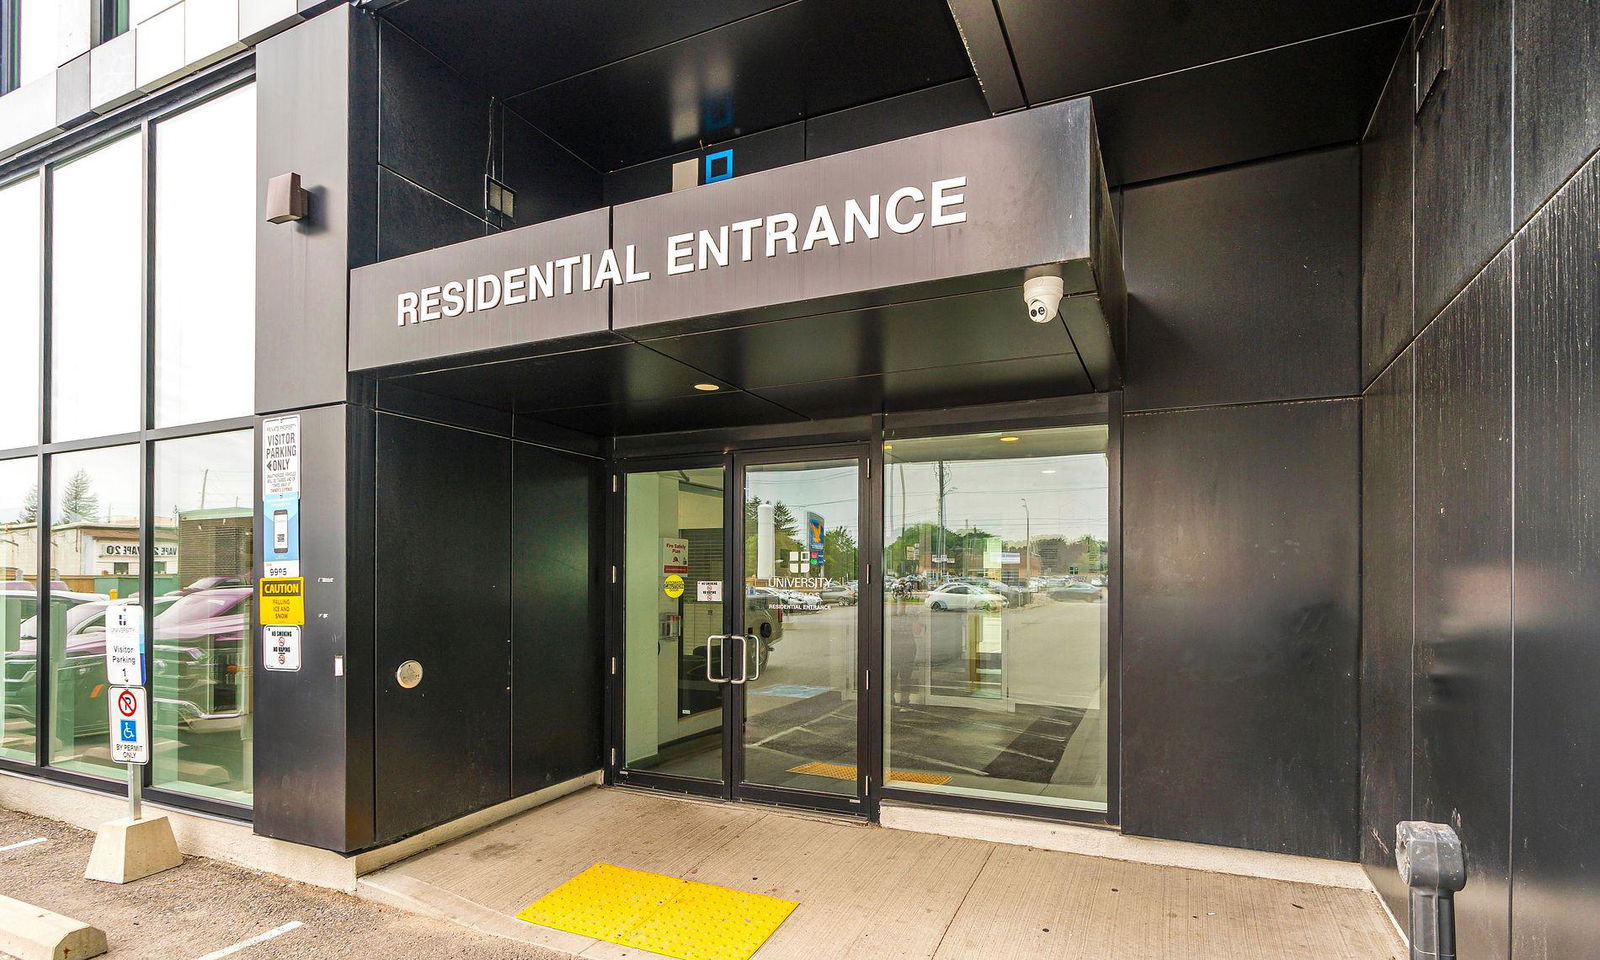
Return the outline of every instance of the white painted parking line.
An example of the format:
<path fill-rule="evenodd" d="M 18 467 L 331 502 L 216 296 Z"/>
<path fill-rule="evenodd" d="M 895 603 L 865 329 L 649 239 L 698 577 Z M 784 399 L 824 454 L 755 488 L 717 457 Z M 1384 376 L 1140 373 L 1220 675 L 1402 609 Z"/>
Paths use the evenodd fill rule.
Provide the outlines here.
<path fill-rule="evenodd" d="M 202 956 L 197 960 L 219 960 L 224 957 L 230 956 L 251 946 L 264 942 L 303 926 L 302 921 L 291 921 L 257 936 L 239 942 L 230 946 Z"/>
<path fill-rule="evenodd" d="M 0 846 L 0 852 L 5 852 L 47 842 L 47 838 L 39 837 L 3 846 Z"/>

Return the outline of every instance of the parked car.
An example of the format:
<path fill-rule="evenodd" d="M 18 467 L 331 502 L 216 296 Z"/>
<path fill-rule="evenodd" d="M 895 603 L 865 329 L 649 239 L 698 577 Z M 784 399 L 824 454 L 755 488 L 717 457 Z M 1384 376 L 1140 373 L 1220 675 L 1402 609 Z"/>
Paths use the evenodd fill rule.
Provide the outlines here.
<path fill-rule="evenodd" d="M 935 611 L 955 610 L 960 611 L 977 609 L 998 610 L 1004 607 L 1006 602 L 1004 597 L 973 584 L 961 583 L 949 583 L 929 593 L 923 603 Z"/>
<path fill-rule="evenodd" d="M 819 594 L 821 600 L 826 603 L 838 605 L 855 605 L 858 601 L 858 596 L 855 587 L 847 584 L 836 584 L 822 589 Z"/>
<path fill-rule="evenodd" d="M 1046 592 L 1046 596 L 1053 600 L 1073 602 L 1095 602 L 1103 599 L 1103 588 L 1097 587 L 1092 584 L 1076 581 L 1072 581 L 1049 588 Z"/>

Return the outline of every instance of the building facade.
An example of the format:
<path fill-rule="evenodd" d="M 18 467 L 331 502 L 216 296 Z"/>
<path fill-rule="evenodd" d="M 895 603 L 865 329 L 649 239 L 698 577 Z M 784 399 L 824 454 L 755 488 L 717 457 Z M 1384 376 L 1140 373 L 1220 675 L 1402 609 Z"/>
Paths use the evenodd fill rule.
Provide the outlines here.
<path fill-rule="evenodd" d="M 1600 7 L 1582 0 L 1370 0 L 1264 12 L 1247 4 L 724 1 L 671 10 L 638 2 L 452 5 L 441 0 L 0 0 L 0 395 L 0 556 L 5 666 L 0 773 L 113 794 L 103 657 L 107 613 L 136 600 L 144 617 L 153 709 L 148 799 L 248 823 L 257 835 L 345 854 L 370 851 L 529 794 L 597 777 L 610 784 L 875 820 L 896 804 L 1106 825 L 1126 834 L 1361 862 L 1395 915 L 1406 914 L 1392 843 L 1399 820 L 1451 822 L 1466 843 L 1472 876 L 1458 903 L 1462 957 L 1578 956 L 1597 939 L 1589 670 L 1596 448 Z"/>

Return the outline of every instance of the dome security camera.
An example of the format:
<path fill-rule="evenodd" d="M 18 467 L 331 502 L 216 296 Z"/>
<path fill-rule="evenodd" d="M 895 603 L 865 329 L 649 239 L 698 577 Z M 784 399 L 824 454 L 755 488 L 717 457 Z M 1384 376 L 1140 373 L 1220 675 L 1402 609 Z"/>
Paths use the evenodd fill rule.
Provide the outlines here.
<path fill-rule="evenodd" d="M 1042 275 L 1026 278 L 1023 287 L 1023 298 L 1027 305 L 1029 319 L 1036 323 L 1047 323 L 1056 318 L 1059 306 L 1064 296 L 1064 280 L 1058 275 Z"/>

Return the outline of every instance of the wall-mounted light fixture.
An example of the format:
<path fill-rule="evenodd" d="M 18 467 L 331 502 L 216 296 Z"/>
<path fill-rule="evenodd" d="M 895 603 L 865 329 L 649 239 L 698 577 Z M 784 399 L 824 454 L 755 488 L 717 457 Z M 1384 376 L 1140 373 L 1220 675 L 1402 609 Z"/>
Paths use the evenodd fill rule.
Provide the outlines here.
<path fill-rule="evenodd" d="M 282 223 L 302 220 L 309 215 L 309 192 L 301 186 L 299 173 L 285 173 L 271 178 L 267 183 L 266 218 L 270 223 Z"/>

